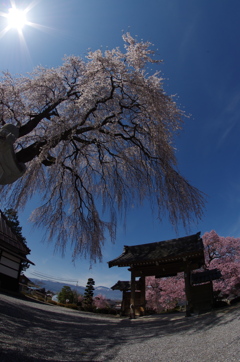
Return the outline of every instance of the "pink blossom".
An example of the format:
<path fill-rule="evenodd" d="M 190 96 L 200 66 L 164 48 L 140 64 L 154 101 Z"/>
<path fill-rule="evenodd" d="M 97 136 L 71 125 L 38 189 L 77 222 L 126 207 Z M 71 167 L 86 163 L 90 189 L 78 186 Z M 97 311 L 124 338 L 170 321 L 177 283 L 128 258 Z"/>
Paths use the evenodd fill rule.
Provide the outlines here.
<path fill-rule="evenodd" d="M 99 309 L 108 308 L 109 306 L 109 304 L 105 296 L 104 296 L 100 294 L 98 295 L 94 298 L 94 303 L 95 307 Z"/>

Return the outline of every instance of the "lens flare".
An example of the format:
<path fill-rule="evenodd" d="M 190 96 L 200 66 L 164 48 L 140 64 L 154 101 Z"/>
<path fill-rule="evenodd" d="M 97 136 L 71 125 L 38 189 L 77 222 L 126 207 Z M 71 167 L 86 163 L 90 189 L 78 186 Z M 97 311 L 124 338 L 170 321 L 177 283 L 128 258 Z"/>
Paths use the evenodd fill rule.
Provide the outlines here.
<path fill-rule="evenodd" d="M 9 28 L 14 28 L 20 31 L 23 29 L 24 25 L 28 24 L 27 23 L 26 12 L 22 10 L 15 8 L 17 7 L 14 7 L 10 8 L 8 13 L 7 15 L 7 19 Z"/>

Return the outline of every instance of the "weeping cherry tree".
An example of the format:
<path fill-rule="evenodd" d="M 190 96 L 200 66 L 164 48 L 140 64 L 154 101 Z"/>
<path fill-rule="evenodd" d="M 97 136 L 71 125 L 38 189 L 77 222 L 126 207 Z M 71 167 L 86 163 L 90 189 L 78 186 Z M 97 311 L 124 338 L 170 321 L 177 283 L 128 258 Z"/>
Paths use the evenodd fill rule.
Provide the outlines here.
<path fill-rule="evenodd" d="M 160 73 L 147 74 L 148 63 L 161 63 L 154 59 L 154 53 L 149 42 L 138 42 L 127 33 L 123 35 L 125 47 L 123 52 L 118 48 L 111 50 L 89 52 L 85 60 L 75 56 L 66 57 L 62 66 L 50 69 L 39 67 L 26 76 L 15 77 L 7 72 L 3 73 L 0 84 L 0 123 L 3 129 L 9 127 L 13 143 L 15 161 L 21 172 L 21 178 L 1 187 L 1 200 L 9 207 L 16 209 L 25 207 L 26 202 L 37 192 L 43 200 L 33 212 L 31 217 L 37 226 L 44 226 L 50 239 L 54 239 L 57 247 L 64 251 L 68 242 L 72 244 L 74 257 L 81 255 L 90 256 L 91 260 L 101 259 L 101 248 L 107 235 L 115 239 L 118 215 L 125 215 L 128 207 L 147 199 L 157 205 L 157 216 L 161 219 L 162 215 L 167 212 L 174 226 L 181 222 L 185 227 L 192 221 L 201 217 L 203 206 L 203 195 L 178 173 L 173 141 L 182 126 L 183 113 L 178 108 L 173 98 L 164 92 Z"/>

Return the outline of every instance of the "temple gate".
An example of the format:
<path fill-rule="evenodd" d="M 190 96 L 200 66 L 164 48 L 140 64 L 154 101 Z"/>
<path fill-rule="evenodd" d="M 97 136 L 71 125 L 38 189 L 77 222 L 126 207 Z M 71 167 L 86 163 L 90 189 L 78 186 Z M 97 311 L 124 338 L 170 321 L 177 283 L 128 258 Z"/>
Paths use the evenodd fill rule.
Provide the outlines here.
<path fill-rule="evenodd" d="M 129 270 L 131 273 L 131 283 L 127 282 L 119 282 L 111 288 L 122 290 L 117 287 L 118 283 L 129 283 L 130 291 L 130 297 L 126 287 L 122 289 L 123 295 L 122 307 L 125 312 L 127 309 L 133 318 L 137 315 L 141 315 L 145 313 L 145 276 L 154 276 L 157 278 L 175 276 L 180 272 L 184 272 L 185 290 L 187 303 L 186 308 L 186 315 L 190 315 L 197 303 L 196 298 L 197 290 L 204 289 L 209 300 L 212 300 L 212 291 L 211 287 L 202 287 L 194 288 L 192 281 L 192 271 L 203 267 L 205 263 L 204 254 L 204 247 L 200 233 L 180 238 L 159 242 L 130 246 L 124 246 L 124 251 L 120 256 L 108 262 L 110 268 L 114 266 L 123 267 L 130 267 Z M 138 276 L 140 281 L 135 281 Z M 130 305 L 127 301 L 128 298 L 130 301 Z"/>

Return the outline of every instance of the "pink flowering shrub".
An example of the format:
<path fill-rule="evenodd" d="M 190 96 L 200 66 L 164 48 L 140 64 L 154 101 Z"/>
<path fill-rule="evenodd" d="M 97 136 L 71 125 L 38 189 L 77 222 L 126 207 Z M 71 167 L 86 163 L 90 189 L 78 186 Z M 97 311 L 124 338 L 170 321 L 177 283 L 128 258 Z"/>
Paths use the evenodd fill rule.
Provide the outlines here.
<path fill-rule="evenodd" d="M 100 294 L 98 295 L 94 298 L 94 306 L 99 309 L 103 309 L 108 308 L 110 307 L 108 302 L 105 296 L 104 296 Z"/>
<path fill-rule="evenodd" d="M 79 295 L 77 299 L 77 303 L 79 304 L 83 304 L 82 303 L 84 299 L 85 298 L 81 295 Z"/>
<path fill-rule="evenodd" d="M 163 278 L 156 279 L 155 277 L 146 277 L 146 292 L 147 308 L 154 310 L 158 313 L 164 310 L 169 310 L 173 309 L 181 302 L 185 302 L 184 282 L 183 273 L 181 273 L 175 277 Z"/>

